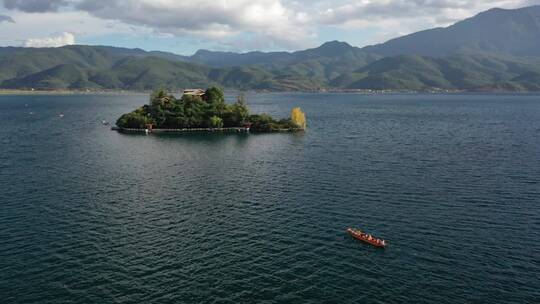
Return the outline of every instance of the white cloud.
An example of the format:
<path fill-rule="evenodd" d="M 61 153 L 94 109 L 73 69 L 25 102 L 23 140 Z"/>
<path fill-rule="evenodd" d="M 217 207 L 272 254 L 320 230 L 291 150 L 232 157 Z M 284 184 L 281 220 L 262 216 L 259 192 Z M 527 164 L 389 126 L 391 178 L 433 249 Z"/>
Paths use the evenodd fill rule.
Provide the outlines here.
<path fill-rule="evenodd" d="M 48 23 L 37 24 L 41 15 L 46 15 L 55 25 L 50 31 L 68 31 L 84 37 L 111 34 L 142 33 L 146 35 L 178 37 L 213 43 L 219 47 L 232 48 L 236 45 L 241 49 L 261 48 L 266 49 L 297 49 L 318 44 L 318 36 L 323 32 L 328 37 L 328 29 L 336 30 L 336 35 L 330 39 L 340 39 L 339 29 L 345 29 L 349 34 L 356 30 L 361 30 L 365 33 L 354 42 L 359 45 L 377 42 L 403 34 L 438 26 L 446 26 L 457 21 L 493 7 L 511 8 L 540 4 L 540 0 L 195 0 L 0 0 L 11 11 L 10 16 L 14 16 L 18 27 L 24 27 L 23 21 L 27 20 L 37 31 L 51 27 Z M 15 26 L 5 21 L 0 31 L 0 41 L 8 41 L 1 35 L 10 36 Z M 73 16 L 78 16 L 87 23 L 73 26 Z M 108 28 L 103 24 L 115 24 L 114 28 Z M 374 32 L 369 38 L 365 32 Z"/>
<path fill-rule="evenodd" d="M 362 0 L 358 1 L 342 1 L 333 5 L 318 7 L 316 20 L 317 24 L 347 29 L 348 31 L 365 29 L 372 30 L 375 34 L 365 40 L 364 44 L 380 43 L 392 38 L 435 27 L 447 26 L 459 21 L 473 16 L 480 12 L 493 8 L 517 8 L 536 4 L 540 4 L 540 0 L 409 0 Z M 326 1 L 318 1 L 319 5 Z"/>
<path fill-rule="evenodd" d="M 344 27 L 350 29 L 362 29 L 378 27 L 379 37 L 390 37 L 436 26 L 445 26 L 464 18 L 469 17 L 481 11 L 494 7 L 514 8 L 531 4 L 539 0 L 332 0 L 204 0 L 192 1 L 170 0 L 74 0 L 76 7 L 100 18 L 118 20 L 125 23 L 153 28 L 158 32 L 168 33 L 178 36 L 197 36 L 208 39 L 222 40 L 230 45 L 235 39 L 244 44 L 272 47 L 297 48 L 308 45 L 314 45 L 319 27 L 330 26 Z"/>
<path fill-rule="evenodd" d="M 25 41 L 24 46 L 27 47 L 41 48 L 46 47 L 59 47 L 67 45 L 71 45 L 75 44 L 75 36 L 70 33 L 65 32 L 57 36 L 41 38 L 32 38 Z"/>
<path fill-rule="evenodd" d="M 319 21 L 323 23 L 336 25 L 339 24 L 360 24 L 368 22 L 388 20 L 394 22 L 397 20 L 408 22 L 420 19 L 430 22 L 429 26 L 434 25 L 444 25 L 469 17 L 481 11 L 496 7 L 505 8 L 514 8 L 532 4 L 526 0 L 493 0 L 489 1 L 481 0 L 406 0 L 382 0 L 376 1 L 364 0 L 362 1 L 348 1 L 340 5 L 330 7 L 324 11 L 320 11 Z"/>
<path fill-rule="evenodd" d="M 259 39 L 269 40 L 278 45 L 285 47 L 298 46 L 313 37 L 313 31 L 308 27 L 305 14 L 293 10 L 287 7 L 279 0 L 210 0 L 188 1 L 160 0 L 134 0 L 130 1 L 116 0 L 81 0 L 76 7 L 100 18 L 119 21 L 133 25 L 150 27 L 158 32 L 173 34 L 177 36 L 198 36 L 210 39 L 224 39 L 237 36 L 245 33 L 258 35 Z"/>
<path fill-rule="evenodd" d="M 282 0 L 201 0 L 193 1 L 171 0 L 3 0 L 6 8 L 27 13 L 46 12 L 56 11 L 60 13 L 67 11 L 80 11 L 101 19 L 118 21 L 127 24 L 146 28 L 160 34 L 170 34 L 180 37 L 198 37 L 208 39 L 225 40 L 245 34 L 256 36 L 258 40 L 286 48 L 303 46 L 306 42 L 315 36 L 315 31 L 308 26 L 309 17 L 303 12 L 296 10 L 285 5 Z M 246 37 L 237 37 L 244 40 Z"/>
<path fill-rule="evenodd" d="M 79 40 L 89 37 L 100 37 L 110 35 L 120 35 L 123 37 L 132 37 L 137 35 L 146 36 L 152 35 L 152 30 L 148 28 L 136 27 L 117 21 L 111 20 L 106 20 L 92 16 L 85 12 L 77 11 L 43 12 L 45 13 L 27 13 L 18 11 L 14 11 L 9 14 L 17 23 L 2 22 L 0 28 L 0 46 L 22 46 L 30 38 L 37 38 L 55 36 L 59 33 L 68 32 L 72 34 Z M 114 40 L 109 44 L 114 45 Z"/>

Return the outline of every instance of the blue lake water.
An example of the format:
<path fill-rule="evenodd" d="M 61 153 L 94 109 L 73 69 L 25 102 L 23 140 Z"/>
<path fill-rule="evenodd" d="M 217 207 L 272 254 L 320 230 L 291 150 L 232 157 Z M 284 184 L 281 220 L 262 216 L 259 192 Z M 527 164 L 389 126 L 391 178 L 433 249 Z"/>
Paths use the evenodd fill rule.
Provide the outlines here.
<path fill-rule="evenodd" d="M 293 106 L 302 106 L 308 117 L 309 131 L 297 134 L 266 134 L 146 136 L 118 134 L 100 123 L 103 119 L 114 122 L 118 116 L 148 101 L 146 95 L 0 96 L 0 296 L 2 303 L 471 303 L 540 303 L 540 95 L 392 95 L 370 96 L 347 94 L 261 94 L 248 96 L 251 110 L 286 117 Z M 389 241 L 389 247 L 383 251 L 358 242 L 344 234 L 348 226 L 361 228 Z"/>

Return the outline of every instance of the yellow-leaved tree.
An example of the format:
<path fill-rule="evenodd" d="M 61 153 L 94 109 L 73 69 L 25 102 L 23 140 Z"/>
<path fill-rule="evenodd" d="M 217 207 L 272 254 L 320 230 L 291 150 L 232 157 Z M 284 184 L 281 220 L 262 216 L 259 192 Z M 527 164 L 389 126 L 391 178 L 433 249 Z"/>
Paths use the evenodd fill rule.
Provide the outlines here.
<path fill-rule="evenodd" d="M 294 108 L 293 108 L 291 112 L 291 121 L 297 125 L 299 127 L 303 129 L 306 129 L 306 120 L 305 113 L 298 107 Z"/>

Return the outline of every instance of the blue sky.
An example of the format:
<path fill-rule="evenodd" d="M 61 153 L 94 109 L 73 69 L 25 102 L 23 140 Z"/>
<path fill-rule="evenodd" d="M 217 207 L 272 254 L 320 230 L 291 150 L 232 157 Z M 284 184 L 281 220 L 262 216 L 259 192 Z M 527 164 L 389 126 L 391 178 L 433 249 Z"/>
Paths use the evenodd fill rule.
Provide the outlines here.
<path fill-rule="evenodd" d="M 354 1 L 340 0 L 202 0 L 195 1 L 173 0 L 0 0 L 0 46 L 46 47 L 74 44 L 107 45 L 168 51 L 180 54 L 191 54 L 200 49 L 240 51 L 240 52 L 256 50 L 267 51 L 285 50 L 290 51 L 314 47 L 331 40 L 345 41 L 357 47 L 383 42 L 391 38 L 429 28 L 448 25 L 493 7 L 516 8 L 540 3 L 535 0 L 359 0 Z"/>

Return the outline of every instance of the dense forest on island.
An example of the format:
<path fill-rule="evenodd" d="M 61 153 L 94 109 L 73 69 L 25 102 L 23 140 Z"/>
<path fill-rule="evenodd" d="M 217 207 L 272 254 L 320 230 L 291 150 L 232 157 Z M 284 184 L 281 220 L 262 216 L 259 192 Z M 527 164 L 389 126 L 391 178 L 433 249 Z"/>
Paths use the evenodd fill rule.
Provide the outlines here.
<path fill-rule="evenodd" d="M 151 94 L 149 103 L 129 113 L 123 115 L 117 120 L 116 125 L 121 128 L 144 129 L 149 125 L 157 129 L 183 129 L 202 128 L 213 129 L 245 127 L 258 132 L 293 131 L 299 131 L 306 128 L 305 114 L 298 108 L 293 109 L 290 118 L 277 120 L 266 114 L 251 114 L 247 105 L 244 95 L 239 95 L 235 103 L 229 104 L 225 101 L 223 90 L 216 87 L 207 88 L 203 95 L 196 95 L 184 94 L 181 98 L 177 98 L 163 90 L 157 90 Z"/>

